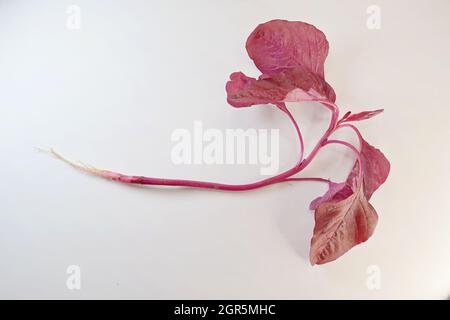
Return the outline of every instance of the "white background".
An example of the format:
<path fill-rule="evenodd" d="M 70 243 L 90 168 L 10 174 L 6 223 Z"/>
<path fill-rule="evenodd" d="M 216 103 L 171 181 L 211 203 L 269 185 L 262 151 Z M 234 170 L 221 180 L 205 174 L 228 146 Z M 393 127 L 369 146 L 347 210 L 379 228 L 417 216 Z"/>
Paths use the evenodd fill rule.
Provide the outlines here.
<path fill-rule="evenodd" d="M 450 295 L 449 115 L 450 26 L 448 1 L 210 1 L 0 1 L 0 231 L 0 298 L 287 298 L 446 298 Z M 308 257 L 314 214 L 307 209 L 310 201 L 325 191 L 325 185 L 311 182 L 284 184 L 244 193 L 131 187 L 88 176 L 36 151 L 34 147 L 52 147 L 72 159 L 129 174 L 237 182 L 249 182 L 261 179 L 258 165 L 172 165 L 170 133 L 179 128 L 192 129 L 193 120 L 201 120 L 206 128 L 280 128 L 280 169 L 287 169 L 295 163 L 298 150 L 294 132 L 285 116 L 271 105 L 237 110 L 227 105 L 224 87 L 230 73 L 240 70 L 254 77 L 259 74 L 244 50 L 245 40 L 257 24 L 276 18 L 307 21 L 325 32 L 331 46 L 326 65 L 326 78 L 334 87 L 343 112 L 385 107 L 385 113 L 358 125 L 369 142 L 383 150 L 393 166 L 388 180 L 371 199 L 381 218 L 372 239 L 328 265 L 310 267 Z M 325 149 L 303 175 L 344 179 L 353 162 L 352 155 L 338 146 Z M 291 106 L 303 130 L 309 151 L 328 123 L 329 114 L 323 106 L 303 104 Z M 81 266 L 81 290 L 66 289 L 66 268 L 70 265 Z M 81 30 L 67 29 L 67 6 L 74 3 L 81 8 Z M 381 30 L 367 29 L 367 7 L 373 3 L 381 8 Z M 368 267 L 375 265 L 380 271 L 381 289 L 371 291 L 366 285 Z M 354 138 L 349 132 L 342 135 L 350 141 Z"/>

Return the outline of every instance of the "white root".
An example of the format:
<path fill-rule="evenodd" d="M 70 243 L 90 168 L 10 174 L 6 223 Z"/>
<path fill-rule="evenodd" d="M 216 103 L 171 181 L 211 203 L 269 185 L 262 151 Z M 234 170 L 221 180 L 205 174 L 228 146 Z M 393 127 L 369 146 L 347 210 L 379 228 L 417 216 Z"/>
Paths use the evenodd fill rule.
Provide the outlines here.
<path fill-rule="evenodd" d="M 78 163 L 69 160 L 64 157 L 53 149 L 51 148 L 47 150 L 48 149 L 37 148 L 38 151 L 46 153 L 59 160 L 64 162 L 65 163 L 78 170 L 91 174 L 102 176 L 103 172 L 103 170 L 98 169 L 94 167 L 83 163 L 79 161 Z"/>

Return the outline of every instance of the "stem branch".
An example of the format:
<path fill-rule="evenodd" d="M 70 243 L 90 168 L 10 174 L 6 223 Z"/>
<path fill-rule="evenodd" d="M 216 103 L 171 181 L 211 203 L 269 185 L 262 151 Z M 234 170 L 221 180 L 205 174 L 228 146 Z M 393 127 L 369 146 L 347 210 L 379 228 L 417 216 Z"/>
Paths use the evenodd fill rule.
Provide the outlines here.
<path fill-rule="evenodd" d="M 312 181 L 329 182 L 329 180 L 321 178 L 289 178 L 305 168 L 319 152 L 320 148 L 329 143 L 334 143 L 333 140 L 327 142 L 328 137 L 332 134 L 336 127 L 339 114 L 339 109 L 335 104 L 327 101 L 319 101 L 332 111 L 331 121 L 328 128 L 309 155 L 303 159 L 304 147 L 301 133 L 297 123 L 292 115 L 283 103 L 277 104 L 278 107 L 287 114 L 296 129 L 300 144 L 300 158 L 296 165 L 290 169 L 279 174 L 256 182 L 245 184 L 229 184 L 205 181 L 177 179 L 171 179 L 126 175 L 106 170 L 101 170 L 91 167 L 74 163 L 64 158 L 53 150 L 50 150 L 50 154 L 76 168 L 101 177 L 119 182 L 131 184 L 170 186 L 178 186 L 221 190 L 234 191 L 243 191 L 255 189 L 277 183 L 288 181 Z M 340 144 L 347 144 L 341 141 Z"/>

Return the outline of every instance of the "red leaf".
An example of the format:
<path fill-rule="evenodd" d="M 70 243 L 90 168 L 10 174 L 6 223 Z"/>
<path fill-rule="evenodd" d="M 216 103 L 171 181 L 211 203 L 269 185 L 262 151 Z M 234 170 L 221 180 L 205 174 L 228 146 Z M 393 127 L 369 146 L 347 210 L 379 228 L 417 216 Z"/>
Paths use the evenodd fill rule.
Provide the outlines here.
<path fill-rule="evenodd" d="M 293 102 L 326 100 L 334 102 L 336 98 L 334 90 L 324 79 L 324 64 L 328 51 L 328 43 L 323 33 L 313 26 L 303 22 L 280 20 L 273 20 L 259 25 L 250 35 L 247 40 L 246 47 L 249 55 L 262 74 L 258 79 L 248 77 L 240 72 L 233 73 L 230 77 L 230 81 L 226 84 L 227 100 L 233 107 L 245 107 L 257 104 L 278 104 L 282 102 Z"/>
<path fill-rule="evenodd" d="M 390 169 L 390 164 L 381 151 L 362 140 L 360 153 L 363 167 L 362 184 L 358 182 L 359 163 L 356 161 L 345 183 L 330 183 L 329 189 L 323 196 L 316 199 L 310 204 L 310 208 L 315 210 L 315 223 L 314 233 L 311 243 L 310 259 L 312 264 L 320 264 L 333 261 L 358 244 L 367 240 L 373 234 L 378 218 L 375 210 L 368 202 L 372 195 L 387 179 Z"/>
<path fill-rule="evenodd" d="M 374 208 L 370 205 L 360 187 L 356 192 L 346 199 L 337 202 L 333 201 L 322 203 L 315 212 L 315 226 L 313 236 L 311 240 L 310 259 L 312 265 L 317 264 L 323 264 L 334 260 L 338 258 L 355 246 L 367 240 L 373 233 L 378 220 L 378 216 Z"/>
<path fill-rule="evenodd" d="M 369 144 L 364 140 L 362 140 L 361 149 L 361 160 L 363 163 L 363 188 L 365 196 L 370 199 L 372 195 L 386 180 L 389 174 L 390 168 L 390 164 L 382 152 Z M 310 209 L 315 210 L 322 203 L 330 201 L 339 201 L 347 198 L 356 190 L 358 183 L 359 163 L 356 161 L 345 182 L 340 183 L 330 182 L 329 185 L 329 189 L 324 195 L 313 200 L 310 204 Z"/>
<path fill-rule="evenodd" d="M 370 111 L 366 111 L 351 115 L 347 116 L 349 117 L 344 117 L 341 121 L 341 122 L 345 122 L 358 121 L 365 120 L 373 117 L 383 112 L 385 110 L 383 109 L 377 109 L 379 110 Z"/>
<path fill-rule="evenodd" d="M 259 70 L 263 73 L 269 75 L 274 75 L 280 72 L 297 67 L 301 67 L 324 78 L 324 64 L 328 51 L 328 42 L 324 34 L 314 26 L 300 21 L 273 20 L 268 22 L 258 25 L 248 38 L 246 45 L 247 52 Z"/>
<path fill-rule="evenodd" d="M 339 201 L 347 198 L 353 194 L 353 190 L 349 187 L 347 183 L 343 182 L 341 183 L 329 182 L 329 190 L 322 196 L 318 197 L 311 202 L 309 206 L 310 210 L 316 210 L 322 203 L 327 202 L 332 200 L 335 201 Z"/>
<path fill-rule="evenodd" d="M 288 102 L 313 101 L 324 100 L 335 101 L 335 94 L 331 86 L 320 77 L 300 67 L 297 67 L 292 69 L 283 71 L 271 77 L 265 75 L 259 79 L 252 78 L 245 76 L 242 72 L 232 73 L 226 87 L 228 103 L 235 107 L 245 107 L 257 104 L 262 104 Z"/>
<path fill-rule="evenodd" d="M 381 151 L 368 143 L 363 139 L 362 139 L 360 152 L 363 169 L 363 187 L 365 196 L 370 199 L 372 195 L 386 180 L 390 171 L 390 163 Z M 359 170 L 359 163 L 356 161 L 354 166 L 347 179 L 346 183 L 354 189 L 356 184 L 357 177 Z"/>
<path fill-rule="evenodd" d="M 341 119 L 340 122 L 343 122 L 349 115 L 350 117 L 351 111 L 347 111 Z"/>

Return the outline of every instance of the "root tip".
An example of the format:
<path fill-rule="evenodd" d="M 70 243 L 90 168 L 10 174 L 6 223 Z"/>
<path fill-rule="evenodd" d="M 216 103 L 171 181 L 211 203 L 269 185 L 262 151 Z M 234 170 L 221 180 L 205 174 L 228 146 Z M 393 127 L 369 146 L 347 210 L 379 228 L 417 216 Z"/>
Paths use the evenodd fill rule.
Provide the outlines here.
<path fill-rule="evenodd" d="M 92 166 L 87 165 L 80 162 L 76 163 L 67 159 L 57 152 L 52 148 L 48 149 L 45 149 L 37 147 L 36 149 L 40 152 L 44 152 L 48 154 L 56 159 L 61 161 L 71 166 L 76 169 L 87 173 L 92 174 L 99 176 L 103 176 L 103 170 L 98 169 Z"/>

